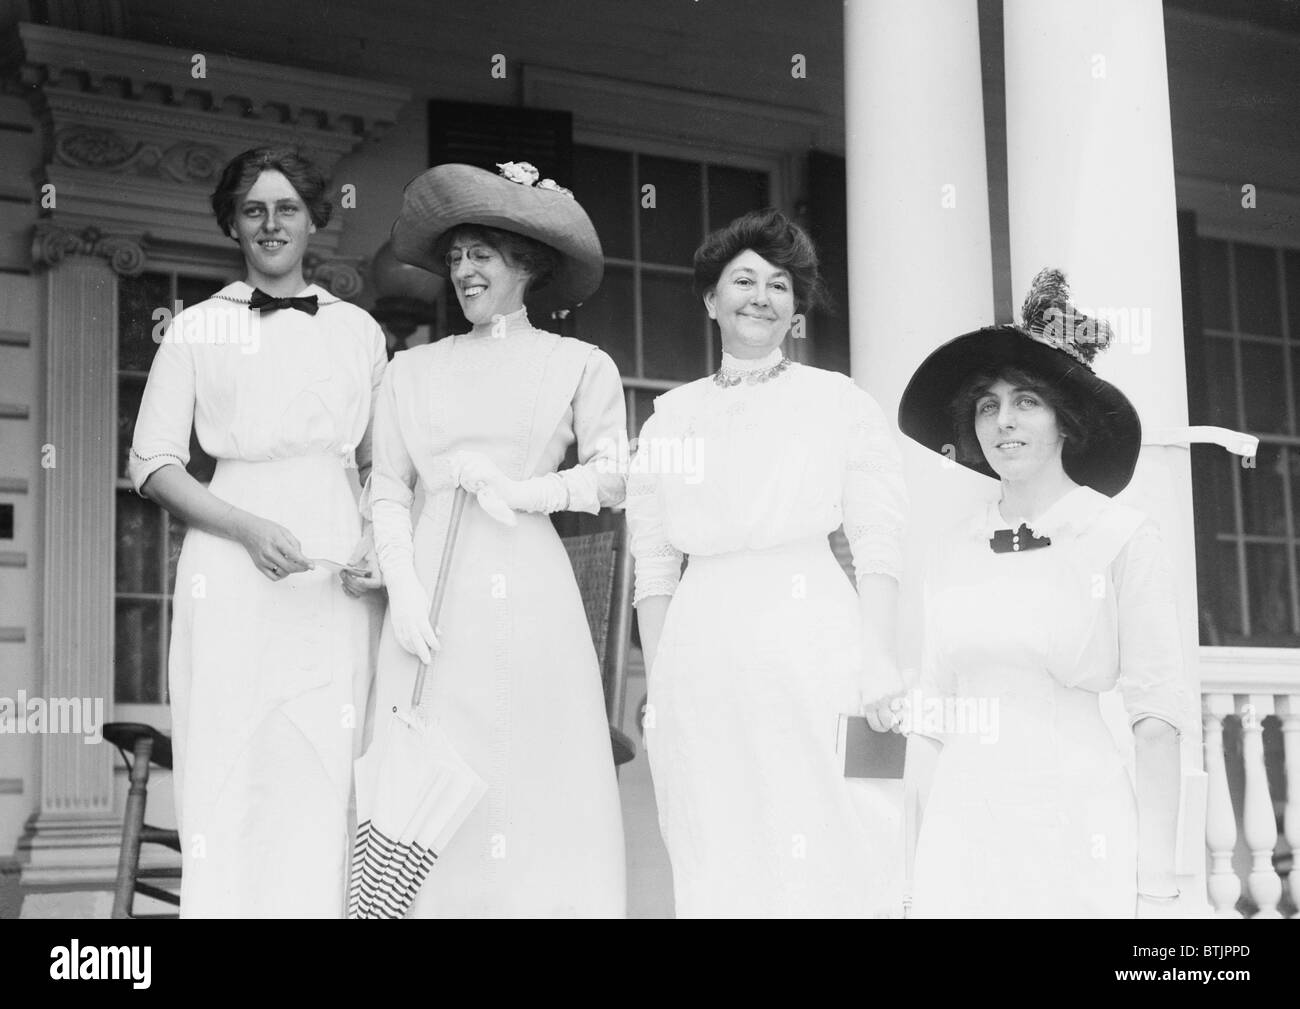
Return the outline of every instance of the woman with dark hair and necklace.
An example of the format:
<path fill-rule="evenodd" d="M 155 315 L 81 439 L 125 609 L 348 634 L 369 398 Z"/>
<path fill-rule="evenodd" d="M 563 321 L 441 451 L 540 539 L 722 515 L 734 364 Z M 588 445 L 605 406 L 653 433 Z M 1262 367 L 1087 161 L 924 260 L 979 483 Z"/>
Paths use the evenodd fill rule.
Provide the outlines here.
<path fill-rule="evenodd" d="M 1108 325 L 1073 310 L 1062 273 L 1046 269 L 1037 276 L 1022 311 L 1023 325 L 985 328 L 950 341 L 924 359 L 899 402 L 899 428 L 916 441 L 1000 482 L 998 498 L 976 505 L 971 518 L 938 538 L 926 578 L 922 708 L 938 712 L 996 705 L 996 734 L 974 729 L 973 719 L 930 717 L 914 709 L 906 772 L 923 801 L 914 872 L 913 913 L 919 917 L 1125 917 L 1167 914 L 1177 898 L 1174 857 L 1180 773 L 1178 731 L 1187 721 L 1175 596 L 1158 529 L 1142 512 L 1113 500 L 1132 478 L 1141 444 L 1140 418 L 1125 394 L 1092 372 L 1093 357 L 1111 341 Z M 1099 695 L 1116 687 L 1124 704 L 1134 743 L 1134 781 L 1103 715 Z"/>
<path fill-rule="evenodd" d="M 352 764 L 358 752 L 372 665 L 371 613 L 359 595 L 379 584 L 377 578 L 337 569 L 366 555 L 351 469 L 365 482 L 369 470 L 372 403 L 387 364 L 383 331 L 367 313 L 304 281 L 302 264 L 310 235 L 330 219 L 325 181 L 315 166 L 290 149 L 258 148 L 241 153 L 226 166 L 211 202 L 220 228 L 243 252 L 246 278 L 176 315 L 156 352 L 134 432 L 128 472 L 135 487 L 189 526 L 177 567 L 169 662 L 175 783 L 183 860 L 181 915 L 188 917 L 342 917 Z M 187 473 L 192 427 L 202 448 L 218 462 L 209 486 Z"/>
<path fill-rule="evenodd" d="M 662 829 L 672 862 L 677 916 L 868 916 L 891 911 L 901 870 L 898 818 L 886 797 L 846 781 L 835 747 L 838 715 L 865 710 L 877 730 L 891 728 L 887 700 L 902 689 L 895 658 L 895 622 L 905 499 L 899 456 L 889 425 L 875 401 L 846 376 L 790 362 L 780 351 L 797 312 L 809 311 L 820 296 L 816 251 L 807 235 L 778 211 L 747 213 L 708 237 L 695 255 L 695 286 L 721 335 L 723 357 L 718 373 L 660 395 L 640 437 L 629 480 L 628 507 L 636 566 L 635 596 L 650 688 L 645 728 Z M 828 536 L 842 523 L 853 554 L 857 593 L 830 550 Z"/>

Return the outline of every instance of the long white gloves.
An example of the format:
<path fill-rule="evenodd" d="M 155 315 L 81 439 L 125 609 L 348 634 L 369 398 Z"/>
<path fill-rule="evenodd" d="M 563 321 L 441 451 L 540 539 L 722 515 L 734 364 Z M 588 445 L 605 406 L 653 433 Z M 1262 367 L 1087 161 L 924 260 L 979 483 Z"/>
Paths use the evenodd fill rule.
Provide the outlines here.
<path fill-rule="evenodd" d="M 428 665 L 433 652 L 441 645 L 429 621 L 430 600 L 415 571 L 413 561 L 413 546 L 409 507 L 394 501 L 380 500 L 372 504 L 373 535 L 377 559 L 388 591 L 389 614 L 398 644 Z"/>
<path fill-rule="evenodd" d="M 480 504 L 495 517 L 492 506 L 493 496 L 512 512 L 543 513 L 547 514 L 567 509 L 569 502 L 569 491 L 564 481 L 556 472 L 521 481 L 508 478 L 491 459 L 481 453 L 472 451 L 458 451 L 453 458 L 457 483 L 478 497 Z"/>

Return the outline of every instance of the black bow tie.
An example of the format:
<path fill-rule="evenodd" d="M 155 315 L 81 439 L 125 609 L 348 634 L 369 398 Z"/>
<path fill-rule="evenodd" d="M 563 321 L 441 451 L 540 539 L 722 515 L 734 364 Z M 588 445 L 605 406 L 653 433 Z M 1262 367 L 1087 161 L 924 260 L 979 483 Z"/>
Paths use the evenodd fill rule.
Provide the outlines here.
<path fill-rule="evenodd" d="M 285 308 L 297 309 L 313 316 L 318 312 L 318 299 L 316 295 L 296 297 L 273 297 L 260 289 L 254 289 L 250 298 L 249 305 L 250 309 L 259 312 L 267 312 Z"/>
<path fill-rule="evenodd" d="M 1031 532 L 1026 524 L 1022 524 L 1018 530 L 1004 529 L 995 531 L 989 542 L 992 550 L 996 553 L 1018 552 L 1046 547 L 1052 545 L 1049 537 L 1037 537 Z"/>

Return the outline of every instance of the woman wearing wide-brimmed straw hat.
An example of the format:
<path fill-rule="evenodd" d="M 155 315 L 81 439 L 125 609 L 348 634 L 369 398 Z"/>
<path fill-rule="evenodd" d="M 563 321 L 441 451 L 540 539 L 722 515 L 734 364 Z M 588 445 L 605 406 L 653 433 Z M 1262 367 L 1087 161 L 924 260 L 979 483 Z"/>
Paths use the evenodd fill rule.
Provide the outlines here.
<path fill-rule="evenodd" d="M 985 328 L 944 344 L 924 360 L 908 384 L 899 407 L 900 430 L 925 446 L 1000 482 L 1000 494 L 936 542 L 925 585 L 925 639 L 921 694 L 912 703 L 909 769 L 925 798 L 915 859 L 913 914 L 924 917 L 1117 917 L 1169 913 L 1177 898 L 1174 861 L 1179 775 L 1178 731 L 1186 722 L 1175 595 L 1157 528 L 1143 513 L 1111 499 L 1131 481 L 1142 440 L 1139 417 L 1124 393 L 1092 372 L 1092 359 L 1111 340 L 1108 325 L 1073 310 L 1061 272 L 1041 271 L 1022 309 L 1023 325 Z M 1117 686 L 1134 736 L 1135 785 L 1102 712 L 1099 694 Z"/>
<path fill-rule="evenodd" d="M 619 373 L 609 356 L 592 345 L 534 328 L 524 307 L 525 296 L 540 288 L 553 305 L 576 305 L 596 291 L 604 271 L 601 247 L 591 222 L 573 195 L 524 164 L 509 163 L 497 174 L 466 165 L 437 165 L 408 184 L 391 240 L 398 258 L 448 277 L 472 330 L 398 354 L 389 368 L 377 405 L 370 498 L 378 557 L 391 600 L 379 652 L 376 712 L 407 706 L 418 665 L 438 652 L 422 700 L 465 761 L 489 784 L 488 793 L 442 854 L 415 901 L 411 916 L 622 916 L 625 906 L 624 847 L 619 803 L 598 666 L 571 564 L 548 515 L 563 510 L 592 513 L 623 502 L 625 480 L 617 462 L 626 437 L 624 400 Z M 428 626 L 430 602 L 457 485 L 478 495 L 463 514 L 438 629 Z M 426 499 L 412 530 L 411 505 L 418 485 Z M 575 442 L 578 465 L 559 470 Z"/>
<path fill-rule="evenodd" d="M 808 311 L 820 294 L 816 250 L 805 232 L 777 210 L 750 212 L 708 236 L 695 255 L 695 285 L 707 314 L 718 323 L 723 352 L 720 371 L 659 396 L 641 434 L 628 486 L 639 624 L 650 678 L 646 736 L 663 834 L 671 857 L 677 917 L 865 917 L 896 912 L 902 897 L 898 815 L 881 783 L 848 782 L 836 748 L 838 718 L 866 707 L 872 720 L 882 718 L 881 703 L 900 688 L 893 639 L 906 500 L 898 449 L 887 420 L 874 400 L 844 375 L 791 362 L 780 350 L 797 312 Z M 842 524 L 853 556 L 855 590 L 831 551 L 828 536 Z"/>

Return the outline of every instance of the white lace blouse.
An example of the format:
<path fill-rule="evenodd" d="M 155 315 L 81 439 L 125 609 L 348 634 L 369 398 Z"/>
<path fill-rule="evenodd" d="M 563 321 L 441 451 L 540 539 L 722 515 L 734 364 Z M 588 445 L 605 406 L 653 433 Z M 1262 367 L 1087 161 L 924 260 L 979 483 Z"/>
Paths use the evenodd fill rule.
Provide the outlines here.
<path fill-rule="evenodd" d="M 745 382 L 746 364 L 724 355 L 724 375 L 734 376 L 735 386 L 719 385 L 711 375 L 657 397 L 654 414 L 643 427 L 630 468 L 627 505 L 636 569 L 635 601 L 676 591 L 684 555 L 709 555 L 768 548 L 805 539 L 827 536 L 843 523 L 858 578 L 880 572 L 899 579 L 906 499 L 900 457 L 889 423 L 875 400 L 842 374 L 793 363 L 764 381 Z M 764 372 L 780 359 L 780 351 L 748 366 Z"/>

